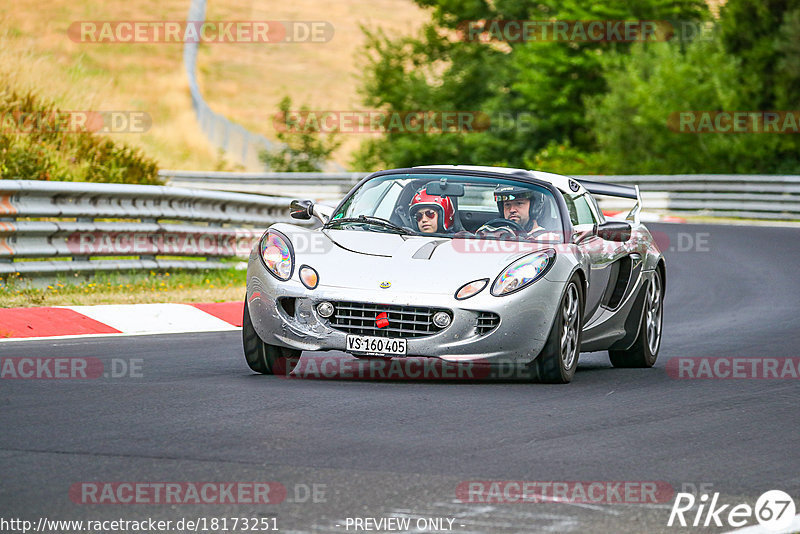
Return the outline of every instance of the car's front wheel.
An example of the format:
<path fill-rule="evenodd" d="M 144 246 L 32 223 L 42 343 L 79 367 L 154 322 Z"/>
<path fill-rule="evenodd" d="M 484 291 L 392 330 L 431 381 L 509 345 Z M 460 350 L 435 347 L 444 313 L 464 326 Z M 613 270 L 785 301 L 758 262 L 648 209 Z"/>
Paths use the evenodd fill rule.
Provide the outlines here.
<path fill-rule="evenodd" d="M 556 317 L 547 341 L 542 351 L 535 361 L 539 379 L 543 382 L 550 383 L 568 383 L 573 378 L 579 358 L 581 333 L 583 320 L 583 300 L 580 282 L 577 276 L 572 278 L 567 285 L 561 300 Z"/>
<path fill-rule="evenodd" d="M 651 282 L 648 286 L 639 329 L 639 333 L 634 343 L 628 350 L 609 350 L 610 359 L 613 366 L 623 368 L 648 368 L 653 366 L 656 360 L 660 346 L 663 320 L 663 285 L 660 271 L 656 268 Z"/>
<path fill-rule="evenodd" d="M 283 374 L 288 375 L 293 370 L 300 358 L 301 351 L 268 344 L 263 342 L 258 335 L 252 323 L 247 302 L 245 302 L 243 317 L 242 337 L 245 360 L 252 371 L 263 374 Z"/>

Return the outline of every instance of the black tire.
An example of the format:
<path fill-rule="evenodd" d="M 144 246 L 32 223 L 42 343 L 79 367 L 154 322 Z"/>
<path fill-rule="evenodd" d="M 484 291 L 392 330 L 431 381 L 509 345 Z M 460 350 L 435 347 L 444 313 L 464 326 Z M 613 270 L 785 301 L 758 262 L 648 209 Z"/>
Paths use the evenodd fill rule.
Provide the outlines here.
<path fill-rule="evenodd" d="M 642 315 L 639 325 L 639 332 L 635 341 L 629 349 L 621 350 L 609 350 L 610 361 L 615 368 L 650 368 L 655 364 L 660 346 L 663 321 L 663 285 L 660 270 L 655 269 L 653 281 L 647 286 L 645 299 L 642 308 Z"/>
<path fill-rule="evenodd" d="M 547 341 L 541 352 L 534 362 L 539 380 L 545 383 L 569 383 L 572 379 L 576 370 L 580 352 L 581 333 L 583 325 L 583 297 L 580 280 L 576 275 L 569 281 L 562 296 L 556 316 Z M 565 338 L 565 330 L 568 332 Z"/>
<path fill-rule="evenodd" d="M 262 374 L 284 374 L 288 376 L 298 363 L 302 351 L 268 344 L 263 342 L 255 331 L 250 315 L 248 304 L 245 302 L 243 317 L 242 337 L 245 360 L 252 371 Z"/>

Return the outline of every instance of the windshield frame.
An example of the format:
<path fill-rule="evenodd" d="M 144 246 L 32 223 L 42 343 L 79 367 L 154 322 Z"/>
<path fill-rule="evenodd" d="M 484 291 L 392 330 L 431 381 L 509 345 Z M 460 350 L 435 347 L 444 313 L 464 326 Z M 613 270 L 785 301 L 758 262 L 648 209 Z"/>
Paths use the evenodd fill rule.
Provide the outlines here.
<path fill-rule="evenodd" d="M 547 190 L 552 194 L 558 208 L 563 232 L 562 243 L 568 243 L 573 233 L 573 226 L 569 217 L 568 209 L 562 193 L 556 186 L 549 182 L 538 179 L 532 174 L 526 171 L 520 171 L 511 173 L 497 172 L 469 169 L 433 168 L 401 168 L 399 169 L 383 170 L 372 173 L 361 179 L 340 201 L 331 215 L 332 218 L 365 183 L 375 178 L 393 175 L 415 175 L 426 174 L 468 177 L 478 177 L 518 182 L 541 187 Z M 482 239 L 475 235 L 458 237 L 468 239 Z M 435 234 L 438 238 L 454 236 L 445 236 L 441 234 Z M 424 234 L 409 234 L 413 235 L 426 235 Z"/>

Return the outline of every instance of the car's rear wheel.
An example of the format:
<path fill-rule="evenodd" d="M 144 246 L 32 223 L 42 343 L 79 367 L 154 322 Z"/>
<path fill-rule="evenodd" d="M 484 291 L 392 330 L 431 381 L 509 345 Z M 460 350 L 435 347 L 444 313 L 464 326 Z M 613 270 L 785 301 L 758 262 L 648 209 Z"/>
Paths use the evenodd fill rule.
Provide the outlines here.
<path fill-rule="evenodd" d="M 567 285 L 561 300 L 556 317 L 547 341 L 542 351 L 535 361 L 538 377 L 542 382 L 551 383 L 568 383 L 573 378 L 579 358 L 581 333 L 583 321 L 583 297 L 579 277 L 572 278 Z"/>
<path fill-rule="evenodd" d="M 663 320 L 663 285 L 660 271 L 655 269 L 652 282 L 648 286 L 639 329 L 639 333 L 634 343 L 628 350 L 609 350 L 610 359 L 613 366 L 623 368 L 648 368 L 653 366 L 656 360 L 660 346 Z"/>
<path fill-rule="evenodd" d="M 301 351 L 268 344 L 263 342 L 256 332 L 251 319 L 248 305 L 245 301 L 243 317 L 242 337 L 245 360 L 252 371 L 263 374 L 283 374 L 288 375 L 293 370 L 300 358 Z"/>

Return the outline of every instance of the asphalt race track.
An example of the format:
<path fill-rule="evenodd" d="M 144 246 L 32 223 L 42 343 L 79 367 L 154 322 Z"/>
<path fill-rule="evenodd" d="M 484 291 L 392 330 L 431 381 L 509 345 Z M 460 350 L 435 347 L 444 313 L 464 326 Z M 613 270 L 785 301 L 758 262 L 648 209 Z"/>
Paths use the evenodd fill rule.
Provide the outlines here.
<path fill-rule="evenodd" d="M 800 379 L 677 380 L 667 375 L 667 361 L 679 357 L 800 357 L 800 232 L 795 228 L 652 224 L 651 229 L 669 242 L 663 343 L 656 368 L 647 370 L 612 369 L 606 353 L 584 354 L 572 385 L 556 386 L 520 382 L 341 380 L 290 379 L 253 375 L 244 363 L 238 332 L 1 343 L 0 357 L 88 357 L 135 362 L 140 374 L 91 380 L 0 380 L 0 507 L 3 517 L 63 519 L 179 519 L 251 517 L 276 518 L 280 532 L 366 532 L 346 527 L 348 517 L 442 518 L 454 519 L 451 532 L 690 532 L 731 530 L 666 527 L 672 503 L 471 503 L 457 497 L 456 488 L 465 481 L 665 481 L 676 491 L 701 487 L 720 494 L 720 502 L 751 504 L 766 490 L 780 489 L 796 497 L 800 492 Z M 281 504 L 86 504 L 69 489 L 83 482 L 208 482 L 279 482 L 288 490 Z"/>

